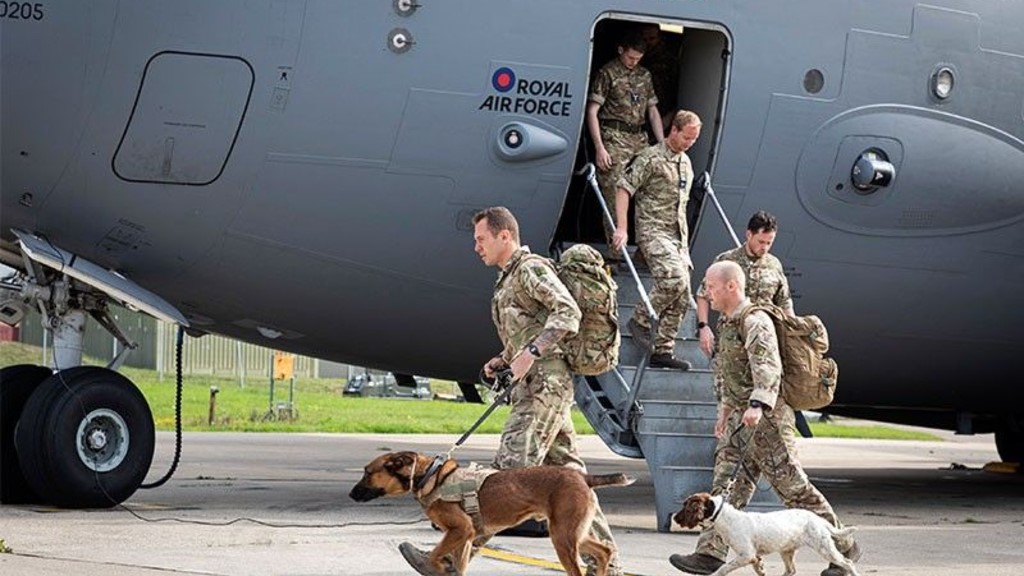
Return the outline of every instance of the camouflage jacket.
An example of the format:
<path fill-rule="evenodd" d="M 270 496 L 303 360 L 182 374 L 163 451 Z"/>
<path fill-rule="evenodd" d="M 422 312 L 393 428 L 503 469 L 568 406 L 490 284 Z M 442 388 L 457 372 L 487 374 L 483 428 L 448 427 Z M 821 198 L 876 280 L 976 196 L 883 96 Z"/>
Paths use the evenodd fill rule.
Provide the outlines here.
<path fill-rule="evenodd" d="M 779 394 L 783 370 L 778 341 L 773 322 L 766 312 L 759 310 L 746 315 L 744 326 L 740 326 L 744 310 L 753 304 L 745 298 L 732 314 L 721 321 L 715 361 L 715 388 L 718 399 L 727 406 L 744 411 L 752 398 L 773 407 Z"/>
<path fill-rule="evenodd" d="M 531 254 L 528 247 L 522 246 L 515 252 L 499 273 L 492 301 L 492 317 L 503 345 L 502 357 L 509 362 L 545 329 L 565 330 L 568 336 L 576 333 L 580 327 L 581 311 L 548 259 Z M 562 349 L 556 344 L 545 351 L 544 357 L 562 356 Z"/>
<path fill-rule="evenodd" d="M 638 241 L 654 236 L 661 236 L 681 241 L 684 247 L 688 245 L 688 232 L 686 216 L 686 207 L 693 178 L 693 170 L 689 157 L 684 153 L 675 153 L 664 142 L 649 147 L 640 152 L 626 169 L 618 185 L 635 198 L 636 205 L 635 220 L 635 230 Z"/>
<path fill-rule="evenodd" d="M 598 116 L 599 120 L 615 120 L 639 126 L 644 124 L 646 111 L 649 107 L 658 103 L 654 90 L 650 73 L 640 65 L 631 70 L 621 63 L 619 59 L 615 58 L 600 69 L 593 81 L 588 100 L 600 105 Z"/>
<path fill-rule="evenodd" d="M 787 310 L 791 310 L 793 305 L 787 279 L 780 261 L 775 256 L 768 254 L 760 258 L 749 256 L 744 244 L 734 249 L 724 252 L 715 257 L 715 262 L 728 260 L 739 264 L 745 274 L 746 280 L 745 296 L 755 304 L 773 304 Z M 705 292 L 706 288 L 703 280 L 696 296 L 706 299 Z"/>

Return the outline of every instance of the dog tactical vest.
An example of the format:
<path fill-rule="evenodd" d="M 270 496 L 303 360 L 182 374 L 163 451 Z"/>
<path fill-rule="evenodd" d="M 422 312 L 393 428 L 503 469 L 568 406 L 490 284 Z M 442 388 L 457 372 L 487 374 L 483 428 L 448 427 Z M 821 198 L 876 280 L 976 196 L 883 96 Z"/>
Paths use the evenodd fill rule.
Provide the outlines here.
<path fill-rule="evenodd" d="M 483 534 L 484 528 L 482 517 L 480 513 L 478 493 L 484 481 L 498 470 L 490 468 L 481 467 L 475 463 L 467 467 L 458 467 L 427 495 L 417 495 L 417 499 L 425 509 L 438 500 L 460 503 L 465 512 L 472 518 L 474 528 L 478 534 Z"/>
<path fill-rule="evenodd" d="M 772 305 L 752 305 L 745 310 L 739 324 L 742 332 L 746 316 L 756 310 L 763 310 L 771 318 L 777 335 L 783 368 L 781 395 L 785 402 L 795 410 L 819 409 L 832 403 L 837 383 L 838 367 L 834 360 L 824 356 L 829 348 L 829 340 L 826 328 L 820 319 L 814 315 L 790 317 L 782 308 Z"/>

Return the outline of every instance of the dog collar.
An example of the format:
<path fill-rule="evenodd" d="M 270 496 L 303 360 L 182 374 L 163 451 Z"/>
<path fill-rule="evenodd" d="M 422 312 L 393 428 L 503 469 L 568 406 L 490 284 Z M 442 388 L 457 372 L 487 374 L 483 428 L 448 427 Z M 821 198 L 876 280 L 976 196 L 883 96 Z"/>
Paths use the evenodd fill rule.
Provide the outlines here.
<path fill-rule="evenodd" d="M 725 505 L 724 499 L 721 495 L 711 497 L 711 501 L 715 503 L 716 509 L 711 518 L 707 520 L 712 525 L 717 519 Z"/>
<path fill-rule="evenodd" d="M 433 476 L 438 473 L 442 466 L 447 460 L 446 456 L 439 454 L 434 459 L 419 481 L 415 481 L 413 491 L 417 492 L 423 489 L 429 479 Z"/>

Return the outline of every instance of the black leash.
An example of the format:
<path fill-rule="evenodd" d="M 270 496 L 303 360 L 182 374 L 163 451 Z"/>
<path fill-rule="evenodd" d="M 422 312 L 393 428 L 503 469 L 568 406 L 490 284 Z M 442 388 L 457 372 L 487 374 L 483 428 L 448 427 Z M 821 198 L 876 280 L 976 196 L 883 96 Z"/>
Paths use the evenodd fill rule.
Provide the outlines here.
<path fill-rule="evenodd" d="M 459 439 L 452 448 L 452 451 L 462 445 L 468 438 L 490 415 L 499 406 L 508 402 L 512 391 L 517 382 L 512 379 L 512 373 L 511 369 L 496 371 L 492 390 L 501 390 L 500 394 L 477 420 Z M 480 379 L 486 383 L 485 377 Z"/>
<path fill-rule="evenodd" d="M 469 429 L 463 434 L 447 452 L 436 455 L 433 461 L 419 481 L 415 481 L 414 490 L 419 491 L 425 486 L 427 481 L 440 470 L 441 466 L 450 458 L 455 449 L 459 448 L 480 425 L 490 416 L 497 407 L 507 402 L 517 382 L 512 379 L 511 369 L 496 371 L 492 390 L 501 390 L 500 394 Z M 481 372 L 481 381 L 487 385 L 486 379 Z"/>
<path fill-rule="evenodd" d="M 740 432 L 748 427 L 741 422 L 740 427 L 734 430 L 730 436 L 729 443 L 736 445 L 739 455 L 738 461 L 722 492 L 723 498 L 727 499 L 738 476 L 742 469 L 752 481 L 756 484 L 757 480 L 747 467 L 745 462 L 747 455 L 747 448 L 756 432 L 756 428 L 751 428 L 749 436 L 744 441 Z"/>

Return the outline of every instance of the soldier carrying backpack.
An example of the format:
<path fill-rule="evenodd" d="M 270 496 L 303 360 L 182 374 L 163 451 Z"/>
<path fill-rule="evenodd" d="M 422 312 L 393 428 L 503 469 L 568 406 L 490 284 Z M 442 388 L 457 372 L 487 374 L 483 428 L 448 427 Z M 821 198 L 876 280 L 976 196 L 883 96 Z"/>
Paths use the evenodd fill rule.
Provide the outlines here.
<path fill-rule="evenodd" d="M 805 509 L 821 517 L 838 529 L 843 526 L 827 499 L 811 482 L 801 467 L 796 449 L 793 410 L 789 404 L 794 397 L 783 401 L 785 355 L 801 348 L 819 355 L 823 328 L 820 323 L 791 317 L 784 313 L 779 315 L 786 324 L 780 327 L 776 318 L 777 309 L 755 304 L 745 295 L 745 277 L 741 265 L 727 260 L 711 264 L 705 276 L 705 294 L 710 306 L 721 314 L 720 329 L 714 365 L 716 393 L 719 402 L 714 434 L 720 439 L 716 450 L 711 494 L 727 493 L 730 504 L 742 510 L 755 492 L 757 476 L 764 476 L 786 506 Z M 694 574 L 709 574 L 722 568 L 728 555 L 728 545 L 714 529 L 706 529 L 701 534 L 694 552 L 690 554 L 673 554 L 668 561 L 679 570 Z M 861 549 L 849 534 L 834 537 L 837 550 L 850 560 L 857 561 Z M 831 562 L 822 572 L 821 576 L 843 576 L 845 568 Z M 817 363 L 818 368 L 830 362 Z"/>
<path fill-rule="evenodd" d="M 752 305 L 743 312 L 744 317 L 757 310 L 765 311 L 773 322 L 778 341 L 783 370 L 780 396 L 793 410 L 816 410 L 831 404 L 834 396 L 838 375 L 838 367 L 834 359 L 823 356 L 830 349 L 827 331 L 819 317 L 814 315 L 798 316 L 789 315 L 779 307 L 771 305 Z"/>
<path fill-rule="evenodd" d="M 618 336 L 614 302 L 614 283 L 602 283 L 600 275 L 589 275 L 599 263 L 585 247 L 565 251 L 558 271 L 551 260 L 532 254 L 528 248 L 520 245 L 518 221 L 506 208 L 494 206 L 474 215 L 475 250 L 486 265 L 498 267 L 499 272 L 492 301 L 492 317 L 503 346 L 502 351 L 483 366 L 488 379 L 505 366 L 511 368 L 513 379 L 519 382 L 510 395 L 511 410 L 492 466 L 498 469 L 542 465 L 557 465 L 586 468 L 578 454 L 570 411 L 574 398 L 573 370 L 598 370 L 608 362 L 614 364 L 618 349 L 608 350 L 606 344 L 592 349 L 587 333 L 595 333 L 587 326 L 600 324 L 600 319 L 588 317 L 588 311 L 601 310 L 614 326 L 614 335 Z M 593 535 L 616 551 L 615 542 L 599 506 L 590 529 Z M 614 576 L 623 575 L 618 553 L 614 551 L 608 574 Z M 570 280 L 581 303 L 577 303 L 562 277 Z M 605 343 L 617 346 L 617 338 L 606 339 Z"/>

